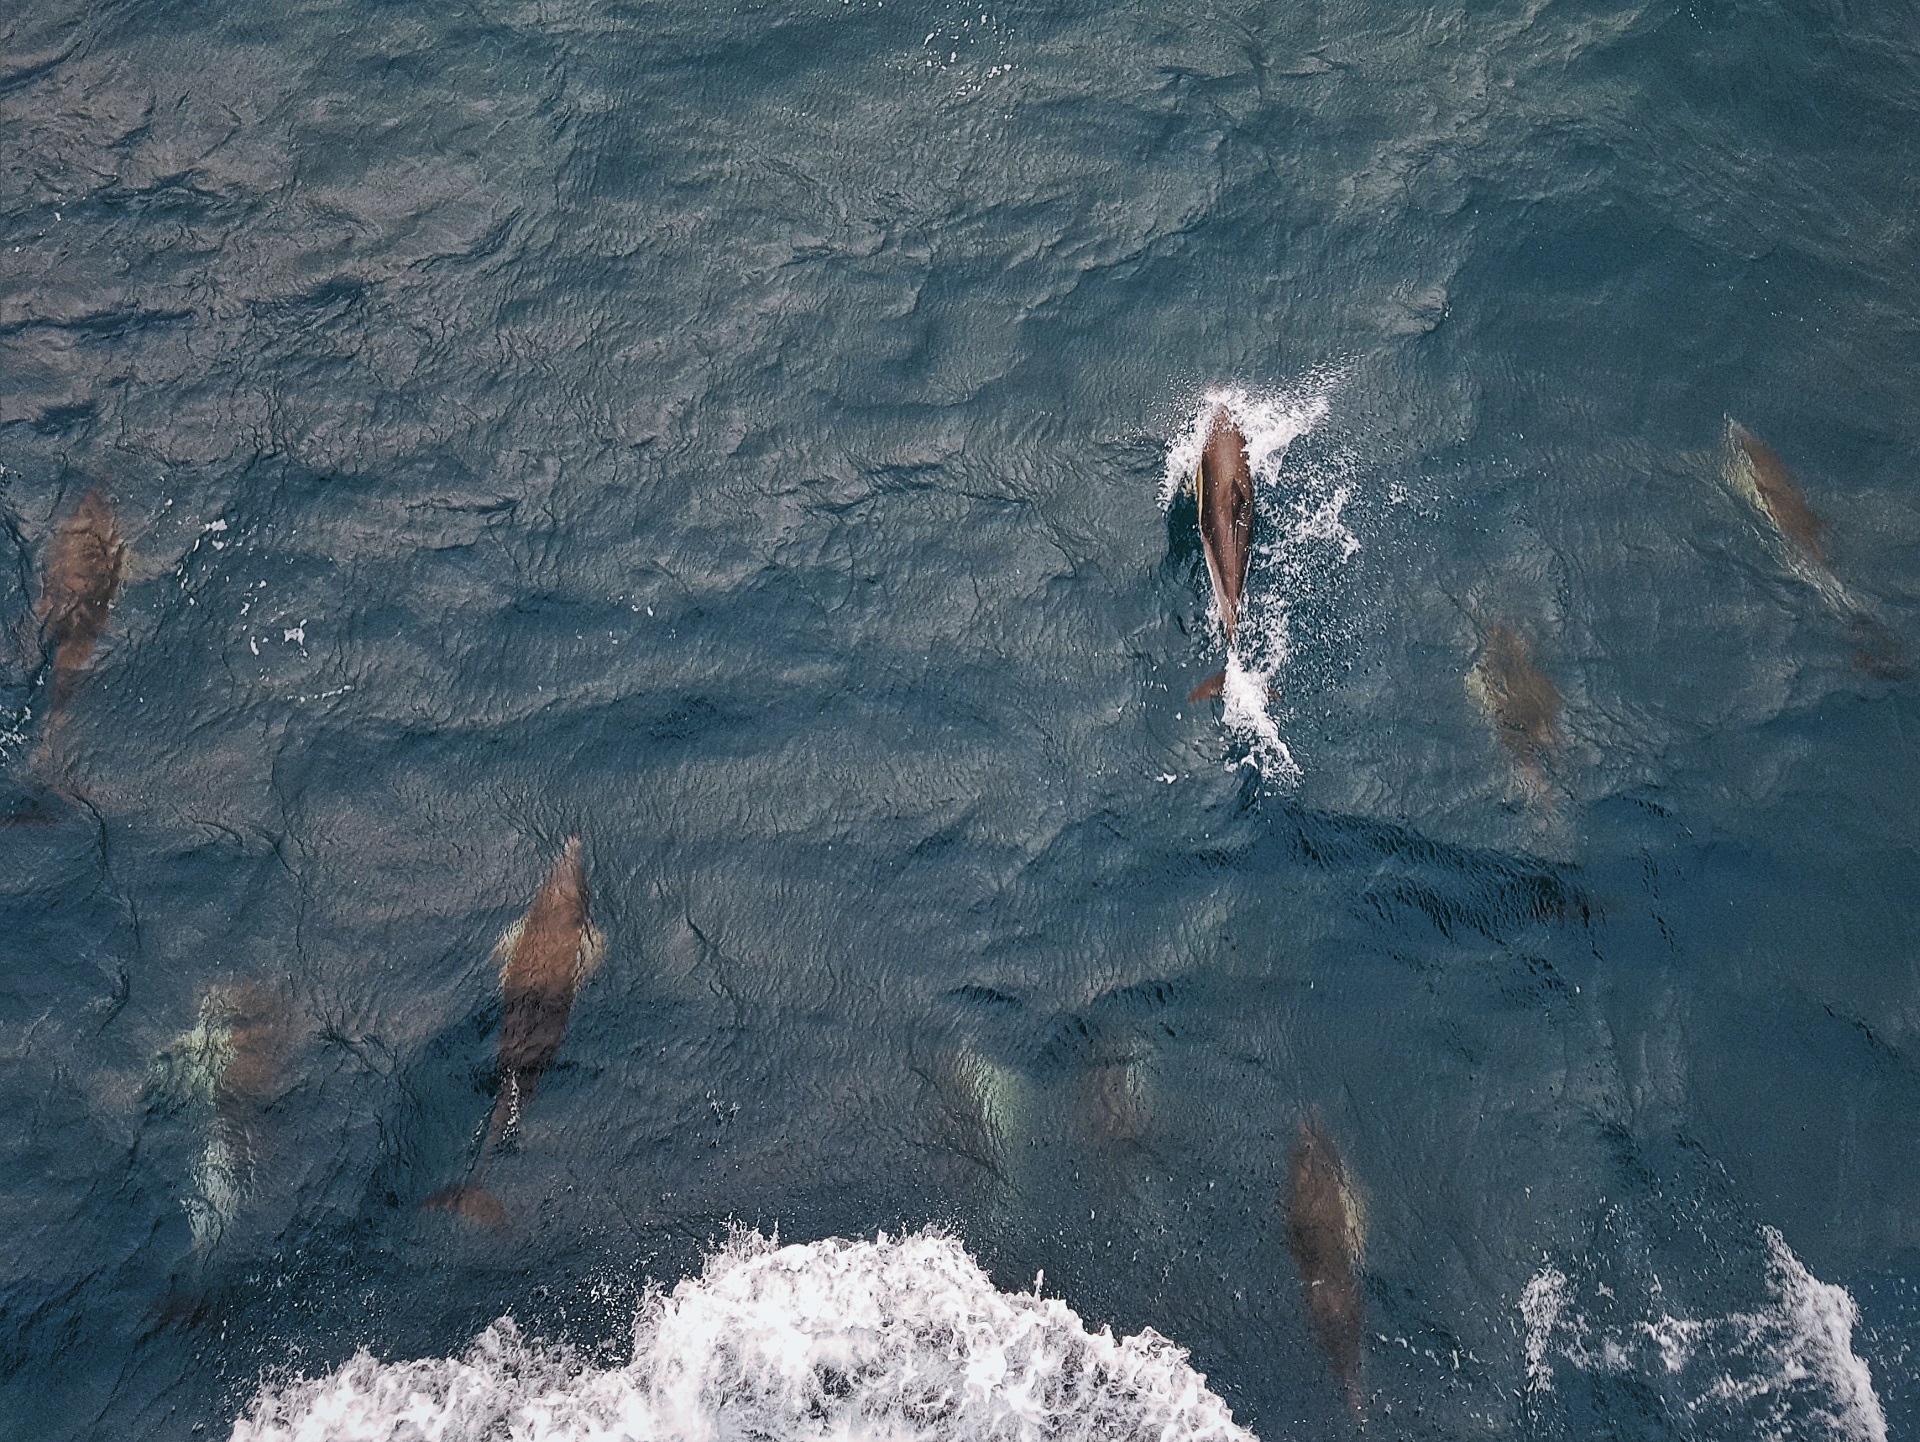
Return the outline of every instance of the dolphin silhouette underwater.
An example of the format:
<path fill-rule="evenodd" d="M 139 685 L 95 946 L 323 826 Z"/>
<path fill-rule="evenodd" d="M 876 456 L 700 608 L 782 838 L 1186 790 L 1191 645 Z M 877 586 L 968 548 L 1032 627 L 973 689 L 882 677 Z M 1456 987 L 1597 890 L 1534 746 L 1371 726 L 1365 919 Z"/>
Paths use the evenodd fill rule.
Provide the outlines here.
<path fill-rule="evenodd" d="M 1727 417 L 1728 458 L 1726 472 L 1730 484 L 1765 518 L 1801 558 L 1824 570 L 1828 565 L 1824 542 L 1828 524 L 1813 511 L 1791 473 L 1775 450 L 1737 421 Z"/>
<path fill-rule="evenodd" d="M 1356 1420 L 1365 1420 L 1362 1375 L 1364 1303 L 1355 1268 L 1364 1246 L 1364 1215 L 1335 1145 L 1314 1116 L 1302 1121 L 1289 1166 L 1286 1227 L 1290 1249 L 1299 1275 L 1313 1329 Z"/>
<path fill-rule="evenodd" d="M 491 1226 L 504 1226 L 507 1218 L 503 1204 L 483 1187 L 486 1171 L 501 1141 L 515 1126 L 562 1044 L 578 990 L 599 966 L 605 951 L 604 937 L 590 920 L 590 899 L 579 836 L 568 839 L 561 857 L 540 886 L 525 915 L 502 936 L 493 953 L 500 967 L 503 1010 L 498 1048 L 496 1092 L 485 1135 L 468 1180 L 432 1195 L 422 1206 L 451 1211 Z"/>
<path fill-rule="evenodd" d="M 1211 414 L 1194 480 L 1200 533 L 1215 598 L 1231 655 L 1249 566 L 1254 509 L 1254 488 L 1244 435 L 1224 405 L 1216 405 Z M 1196 685 L 1188 698 L 1190 704 L 1220 696 L 1225 683 L 1225 669 Z"/>
<path fill-rule="evenodd" d="M 208 1253 L 257 1190 L 264 1151 L 261 1129 L 268 1110 L 286 1086 L 287 1055 L 296 1039 L 291 1018 L 280 996 L 256 982 L 217 985 L 202 995 L 196 1027 L 176 1038 L 154 1061 L 152 1086 L 156 1099 L 170 1109 L 186 1109 L 206 1118 L 207 1138 L 193 1172 L 193 1187 L 183 1199 L 196 1254 Z"/>
<path fill-rule="evenodd" d="M 1784 546 L 1789 567 L 1806 582 L 1846 621 L 1856 644 L 1852 662 L 1863 673 L 1881 679 L 1900 679 L 1911 672 L 1905 641 L 1849 592 L 1831 568 L 1825 546 L 1828 525 L 1811 507 L 1793 475 L 1776 450 L 1730 416 L 1726 422 L 1725 481 L 1770 525 Z"/>
<path fill-rule="evenodd" d="M 47 710 L 29 769 L 48 793 L 90 808 L 83 794 L 70 783 L 53 778 L 54 747 L 72 700 L 91 662 L 125 573 L 127 553 L 114 512 L 98 488 L 88 490 L 49 540 L 43 565 L 40 596 L 32 612 L 36 635 L 26 648 L 38 652 L 34 682 L 37 686 L 50 680 Z M 4 827 L 49 820 L 37 797 L 24 812 L 13 812 L 0 819 Z"/>
<path fill-rule="evenodd" d="M 1552 679 L 1535 662 L 1531 646 L 1515 629 L 1501 622 L 1489 629 L 1479 654 L 1466 676 L 1466 689 L 1488 720 L 1536 800 L 1548 800 L 1547 769 L 1564 745 L 1561 696 Z"/>
<path fill-rule="evenodd" d="M 47 553 L 41 597 L 35 611 L 43 647 L 51 652 L 54 715 L 68 703 L 94 652 L 124 572 L 126 550 L 112 508 L 97 489 L 89 489 L 56 532 Z"/>

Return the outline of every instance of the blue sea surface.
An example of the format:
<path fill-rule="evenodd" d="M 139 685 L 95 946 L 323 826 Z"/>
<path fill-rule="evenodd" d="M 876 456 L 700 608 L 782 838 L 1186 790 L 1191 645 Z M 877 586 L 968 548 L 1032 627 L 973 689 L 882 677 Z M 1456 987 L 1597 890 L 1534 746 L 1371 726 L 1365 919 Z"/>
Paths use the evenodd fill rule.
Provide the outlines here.
<path fill-rule="evenodd" d="M 1920 11 L 1836 0 L 1358 4 L 540 0 L 0 0 L 0 1114 L 0 1439 L 226 1436 L 261 1396 L 351 1362 L 459 1357 L 497 1318 L 555 1348 L 551 1385 L 625 1366 L 657 1295 L 753 1253 L 738 1227 L 802 1244 L 939 1230 L 1003 1293 L 1062 1299 L 1090 1328 L 1166 1337 L 1264 1442 L 1360 1434 L 1312 1321 L 1287 1231 L 1290 1160 L 1309 1122 L 1335 1143 L 1352 1188 L 1368 1434 L 1419 1439 L 1920 1437 L 1920 296 Z M 494 1228 L 421 1203 L 473 1172 L 498 1081 L 499 940 L 577 833 L 607 954 L 484 1180 L 508 1219 Z M 1227 656 L 1184 475 L 1216 403 L 1243 424 L 1258 462 L 1256 544 L 1228 704 L 1186 698 Z M 128 548 L 105 631 L 61 704 L 42 597 L 62 526 L 95 490 Z M 1529 763 L 1474 668 L 1501 627 L 1520 637 L 1561 707 L 1545 764 Z M 1826 529 L 1819 559 L 1775 525 L 1729 418 L 1770 446 Z"/>

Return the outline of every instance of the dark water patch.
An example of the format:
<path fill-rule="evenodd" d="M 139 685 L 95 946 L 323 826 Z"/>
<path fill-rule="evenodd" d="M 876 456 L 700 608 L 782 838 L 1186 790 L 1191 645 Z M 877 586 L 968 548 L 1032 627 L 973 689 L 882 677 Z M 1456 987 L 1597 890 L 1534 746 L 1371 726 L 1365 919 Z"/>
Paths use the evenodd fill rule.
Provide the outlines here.
<path fill-rule="evenodd" d="M 1409 879 L 1371 886 L 1358 905 L 1393 930 L 1408 912 L 1425 918 L 1444 937 L 1451 941 L 1470 931 L 1492 940 L 1504 940 L 1526 927 L 1572 919 L 1586 920 L 1587 906 L 1556 877 L 1469 874 L 1458 889 L 1446 889 Z"/>
<path fill-rule="evenodd" d="M 1180 1002 L 1195 989 L 1193 979 L 1186 977 L 1153 978 L 1113 988 L 1094 998 L 1089 1004 L 1088 1010 L 1126 1018 L 1141 1018 L 1155 1016 Z"/>
<path fill-rule="evenodd" d="M 1529 858 L 1436 841 L 1413 830 L 1370 819 L 1294 808 L 1277 808 L 1273 826 L 1294 858 L 1317 871 L 1366 873 L 1366 887 L 1356 905 L 1391 926 L 1406 912 L 1417 913 L 1449 940 L 1464 930 L 1501 940 L 1530 925 L 1584 925 L 1594 920 L 1595 904 L 1569 868 Z"/>
<path fill-rule="evenodd" d="M 950 995 L 971 1007 L 994 1011 L 1013 1011 L 1022 1005 L 1020 998 L 998 988 L 971 983 L 954 990 Z"/>

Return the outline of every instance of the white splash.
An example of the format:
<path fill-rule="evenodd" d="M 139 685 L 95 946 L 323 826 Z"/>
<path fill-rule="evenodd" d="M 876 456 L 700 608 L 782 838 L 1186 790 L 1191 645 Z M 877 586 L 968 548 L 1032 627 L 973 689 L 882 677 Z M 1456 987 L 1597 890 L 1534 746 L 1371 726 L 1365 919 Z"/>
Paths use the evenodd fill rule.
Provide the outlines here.
<path fill-rule="evenodd" d="M 1269 676 L 1277 673 L 1286 658 L 1283 647 L 1277 657 L 1269 646 L 1263 658 L 1268 664 L 1261 670 L 1248 669 L 1237 652 L 1229 655 L 1222 692 L 1223 722 L 1228 732 L 1246 747 L 1246 755 L 1233 765 L 1254 767 L 1267 780 L 1292 785 L 1303 776 L 1269 709 L 1271 698 Z"/>
<path fill-rule="evenodd" d="M 1529 1282 L 1520 1300 L 1520 1310 L 1525 1330 L 1524 1344 L 1529 1388 L 1538 1391 L 1552 1391 L 1552 1370 L 1547 1361 L 1548 1349 L 1569 1299 L 1568 1278 L 1558 1269 L 1550 1265 L 1542 1268 Z"/>
<path fill-rule="evenodd" d="M 1224 406 L 1246 438 L 1249 465 L 1255 483 L 1256 535 L 1233 653 L 1228 656 L 1222 693 L 1225 727 L 1238 746 L 1229 767 L 1250 766 L 1269 782 L 1291 786 L 1304 775 L 1282 735 L 1274 707 L 1291 654 L 1291 627 L 1294 604 L 1311 593 L 1324 565 L 1345 563 L 1361 546 L 1342 518 L 1352 487 L 1300 468 L 1290 469 L 1282 485 L 1282 464 L 1290 447 L 1325 419 L 1338 376 L 1315 376 L 1296 389 L 1257 393 L 1238 386 L 1208 390 L 1169 447 L 1159 490 L 1162 508 L 1172 507 L 1197 470 L 1213 410 Z M 1224 642 L 1216 604 L 1209 598 L 1209 613 L 1216 635 Z"/>
<path fill-rule="evenodd" d="M 703 1276 L 651 1296 L 635 1322 L 632 1360 L 623 1367 L 597 1368 L 568 1348 L 525 1341 L 508 1319 L 487 1328 L 462 1357 L 382 1364 L 363 1352 L 329 1377 L 265 1386 L 232 1431 L 233 1442 L 345 1442 L 349 1439 L 513 1439 L 531 1442 L 627 1438 L 661 1442 L 762 1438 L 772 1442 L 990 1442 L 1254 1442 L 1177 1347 L 1150 1331 L 1117 1342 L 1107 1330 L 1091 1335 L 1066 1303 L 1027 1293 L 1000 1293 L 956 1240 L 935 1234 L 779 1247 L 757 1233 L 742 1233 L 709 1260 Z"/>
<path fill-rule="evenodd" d="M 1857 1442 L 1885 1442 L 1888 1427 L 1866 1363 L 1851 1346 L 1859 1309 L 1844 1287 L 1819 1281 L 1800 1261 L 1777 1230 L 1765 1226 L 1768 1304 L 1760 1309 L 1698 1319 L 1674 1317 L 1660 1307 L 1657 1283 L 1644 1320 L 1595 1328 L 1574 1304 L 1568 1277 L 1550 1264 L 1534 1275 L 1521 1297 L 1529 1391 L 1538 1401 L 1553 1391 L 1556 1360 L 1589 1374 L 1632 1374 L 1665 1393 L 1689 1416 L 1698 1436 L 1802 1442 L 1817 1437 Z"/>
<path fill-rule="evenodd" d="M 30 704 L 22 707 L 21 711 L 9 722 L 0 722 L 0 761 L 4 761 L 13 751 L 29 740 L 29 726 L 32 719 L 32 708 Z"/>
<path fill-rule="evenodd" d="M 1305 392 L 1283 391 L 1256 393 L 1235 385 L 1208 390 L 1168 450 L 1159 497 L 1163 509 L 1169 509 L 1183 487 L 1190 483 L 1198 467 L 1207 432 L 1207 425 L 1216 407 L 1224 405 L 1246 439 L 1249 464 L 1257 486 L 1275 484 L 1285 452 L 1293 442 L 1311 431 L 1328 412 L 1332 382 L 1318 381 Z"/>

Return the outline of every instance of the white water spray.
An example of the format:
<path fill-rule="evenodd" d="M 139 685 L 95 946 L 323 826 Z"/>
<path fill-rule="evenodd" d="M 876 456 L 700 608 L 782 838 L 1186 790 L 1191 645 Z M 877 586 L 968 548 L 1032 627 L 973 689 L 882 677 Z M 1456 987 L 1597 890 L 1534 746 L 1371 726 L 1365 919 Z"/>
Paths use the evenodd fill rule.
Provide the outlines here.
<path fill-rule="evenodd" d="M 1841 1442 L 1887 1442 L 1887 1422 L 1866 1362 L 1852 1350 L 1858 1308 L 1847 1290 L 1814 1277 L 1773 1227 L 1760 1229 L 1767 1251 L 1767 1304 L 1755 1310 L 1695 1319 L 1673 1316 L 1661 1306 L 1657 1283 L 1640 1320 L 1596 1326 L 1564 1273 L 1548 1264 L 1531 1279 L 1520 1300 L 1529 1394 L 1542 1405 L 1555 1390 L 1554 1372 L 1563 1366 L 1586 1374 L 1635 1375 L 1667 1396 L 1701 1438 L 1806 1442 L 1819 1437 Z M 1588 1305 L 1614 1294 L 1598 1285 L 1584 1296 Z"/>
<path fill-rule="evenodd" d="M 1066 1303 L 1027 1292 L 1000 1293 L 957 1241 L 934 1233 L 781 1247 L 756 1233 L 743 1233 L 708 1260 L 704 1275 L 650 1298 L 635 1323 L 632 1360 L 622 1367 L 596 1368 L 568 1348 L 528 1342 L 507 1320 L 488 1328 L 461 1357 L 382 1364 L 363 1352 L 330 1376 L 266 1386 L 233 1429 L 234 1442 L 343 1442 L 349 1439 L 563 1442 L 585 1439 L 709 1442 L 746 1438 L 788 1442 L 1255 1442 L 1177 1347 L 1150 1331 L 1117 1341 L 1106 1330 L 1090 1334 Z"/>
<path fill-rule="evenodd" d="M 1207 433 L 1207 426 L 1215 408 L 1224 405 L 1246 439 L 1249 465 L 1258 488 L 1278 481 L 1281 462 L 1292 443 L 1310 432 L 1328 413 L 1332 382 L 1315 381 L 1305 390 L 1256 393 L 1237 386 L 1209 389 L 1189 417 L 1183 429 L 1168 448 L 1159 497 L 1163 509 L 1169 509 L 1196 472 Z"/>

